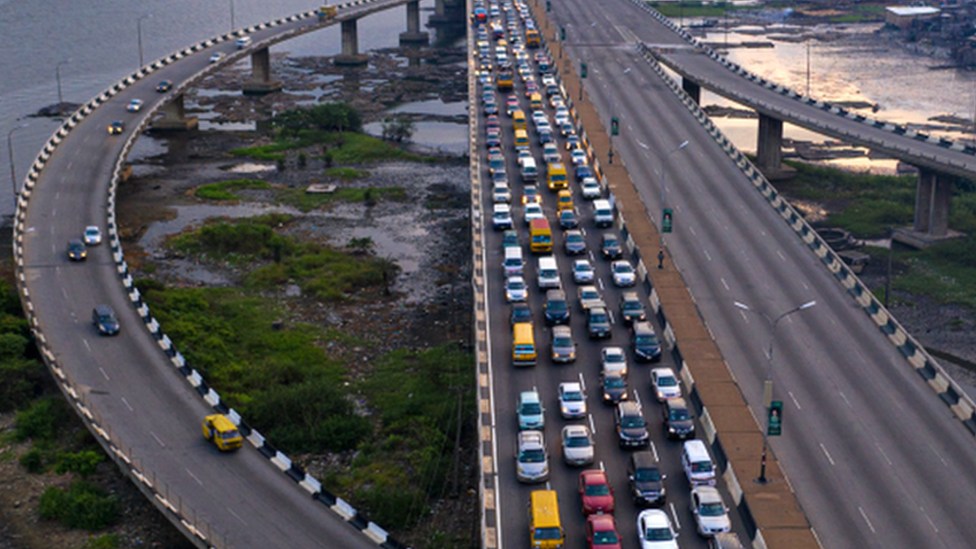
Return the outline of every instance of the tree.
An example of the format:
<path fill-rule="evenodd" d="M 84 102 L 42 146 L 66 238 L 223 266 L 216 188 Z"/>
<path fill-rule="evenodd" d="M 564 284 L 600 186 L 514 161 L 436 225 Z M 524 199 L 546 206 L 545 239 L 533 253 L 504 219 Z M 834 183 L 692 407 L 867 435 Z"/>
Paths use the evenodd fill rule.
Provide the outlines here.
<path fill-rule="evenodd" d="M 409 118 L 400 114 L 400 116 L 385 118 L 382 123 L 382 133 L 383 139 L 397 142 L 408 141 L 410 140 L 415 130 L 415 123 Z"/>

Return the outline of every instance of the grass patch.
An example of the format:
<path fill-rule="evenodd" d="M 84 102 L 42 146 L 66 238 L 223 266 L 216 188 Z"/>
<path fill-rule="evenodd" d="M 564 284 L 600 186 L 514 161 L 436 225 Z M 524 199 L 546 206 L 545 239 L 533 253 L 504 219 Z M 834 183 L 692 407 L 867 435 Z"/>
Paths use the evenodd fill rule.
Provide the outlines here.
<path fill-rule="evenodd" d="M 893 288 L 919 295 L 925 295 L 942 304 L 960 304 L 976 308 L 976 240 L 972 236 L 948 242 L 924 250 L 896 251 L 894 255 L 896 261 L 907 266 L 907 271 L 892 278 Z"/>
<path fill-rule="evenodd" d="M 326 175 L 331 178 L 338 179 L 345 181 L 349 181 L 369 176 L 368 172 L 359 170 L 352 168 L 345 167 L 343 168 L 333 168 L 326 170 Z"/>
<path fill-rule="evenodd" d="M 279 136 L 274 143 L 252 147 L 236 149 L 229 152 L 234 156 L 251 158 L 263 161 L 277 161 L 285 159 L 287 151 L 315 146 L 327 146 L 326 158 L 341 164 L 362 164 L 386 160 L 398 160 L 421 161 L 422 157 L 408 153 L 380 139 L 362 133 L 344 132 L 334 132 L 319 130 L 300 130 L 295 137 L 287 137 Z"/>
<path fill-rule="evenodd" d="M 113 524 L 118 520 L 119 512 L 119 505 L 116 499 L 108 496 L 100 488 L 83 481 L 74 481 L 66 491 L 56 487 L 49 487 L 42 494 L 39 501 L 39 513 L 42 519 L 57 520 L 67 527 L 94 531 L 101 530 Z"/>
<path fill-rule="evenodd" d="M 756 7 L 746 6 L 734 6 L 733 4 L 722 2 L 706 5 L 701 2 L 671 2 L 665 3 L 649 2 L 649 5 L 667 17 L 671 18 L 684 17 L 719 17 L 723 16 L 728 12 L 757 9 Z"/>
<path fill-rule="evenodd" d="M 222 201 L 235 200 L 239 200 L 241 197 L 233 193 L 233 191 L 248 189 L 268 189 L 272 186 L 266 182 L 258 180 L 242 179 L 238 179 L 203 185 L 196 188 L 194 192 L 194 196 L 202 199 Z"/>
<path fill-rule="evenodd" d="M 331 194 L 308 194 L 302 189 L 281 189 L 277 194 L 277 199 L 280 203 L 294 207 L 303 212 L 315 210 L 335 201 L 354 202 L 364 202 L 384 200 L 404 200 L 406 196 L 405 188 L 400 187 L 344 187 Z"/>

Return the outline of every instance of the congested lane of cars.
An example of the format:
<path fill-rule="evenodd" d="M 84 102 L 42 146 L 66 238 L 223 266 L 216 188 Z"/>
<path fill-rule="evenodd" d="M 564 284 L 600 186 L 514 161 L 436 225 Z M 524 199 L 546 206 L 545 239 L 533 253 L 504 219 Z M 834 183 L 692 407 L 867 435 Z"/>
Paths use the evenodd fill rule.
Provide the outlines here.
<path fill-rule="evenodd" d="M 525 32 L 535 28 L 525 4 L 479 4 L 485 13 L 483 25 L 473 16 L 482 138 L 484 202 L 482 211 L 491 212 L 491 231 L 486 240 L 492 363 L 498 439 L 498 468 L 504 545 L 545 547 L 551 540 L 533 538 L 530 530 L 536 490 L 554 490 L 567 546 L 674 547 L 677 533 L 682 547 L 705 547 L 705 541 L 693 532 L 709 535 L 723 530 L 715 519 L 703 530 L 696 526 L 702 510 L 726 517 L 726 503 L 696 507 L 681 457 L 683 439 L 694 438 L 694 420 L 673 371 L 663 359 L 654 321 L 650 319 L 646 292 L 637 282 L 637 273 L 614 228 L 614 211 L 595 177 L 545 53 L 530 46 Z M 583 482 L 598 473 L 605 482 L 613 511 L 587 504 L 588 492 L 603 491 Z M 709 469 L 713 476 L 695 484 L 715 484 L 707 448 L 704 461 L 689 463 L 689 469 Z"/>

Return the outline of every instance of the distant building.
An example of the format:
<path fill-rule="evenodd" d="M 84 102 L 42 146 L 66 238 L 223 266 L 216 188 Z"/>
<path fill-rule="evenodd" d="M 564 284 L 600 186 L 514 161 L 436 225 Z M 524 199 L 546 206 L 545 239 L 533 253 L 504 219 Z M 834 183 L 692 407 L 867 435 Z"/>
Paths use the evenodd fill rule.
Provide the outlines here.
<path fill-rule="evenodd" d="M 916 21 L 930 19 L 938 17 L 941 11 L 939 8 L 931 7 L 899 6 L 886 7 L 886 23 L 904 30 L 908 28 Z"/>

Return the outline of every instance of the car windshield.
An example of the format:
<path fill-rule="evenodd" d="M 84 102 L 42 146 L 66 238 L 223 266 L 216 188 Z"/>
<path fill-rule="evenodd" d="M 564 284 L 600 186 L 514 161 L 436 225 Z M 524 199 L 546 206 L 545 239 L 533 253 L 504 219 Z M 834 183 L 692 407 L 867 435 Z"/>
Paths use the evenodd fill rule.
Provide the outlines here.
<path fill-rule="evenodd" d="M 641 303 L 637 301 L 626 301 L 623 307 L 625 311 L 638 311 L 642 309 Z"/>
<path fill-rule="evenodd" d="M 613 363 L 613 364 L 625 362 L 625 358 L 622 354 L 614 353 L 606 353 L 604 362 L 609 363 Z"/>
<path fill-rule="evenodd" d="M 579 263 L 575 265 L 575 271 L 583 273 L 590 272 L 592 271 L 592 267 L 587 263 Z"/>
<path fill-rule="evenodd" d="M 576 448 L 582 448 L 592 446 L 589 437 L 585 436 L 570 436 L 567 440 L 567 447 Z"/>
<path fill-rule="evenodd" d="M 547 309 L 554 312 L 561 312 L 567 310 L 567 305 L 565 301 L 559 300 L 556 300 L 548 302 Z"/>
<path fill-rule="evenodd" d="M 583 394 L 579 391 L 571 390 L 563 393 L 563 400 L 569 402 L 575 402 L 583 400 Z"/>
<path fill-rule="evenodd" d="M 628 274 L 632 272 L 632 269 L 630 265 L 626 263 L 619 263 L 614 265 L 614 272 L 622 274 Z"/>
<path fill-rule="evenodd" d="M 99 314 L 98 319 L 100 323 L 115 323 L 115 316 L 110 313 L 105 313 L 103 314 Z"/>
<path fill-rule="evenodd" d="M 626 383 L 623 377 L 615 376 L 608 376 L 603 383 L 606 388 L 626 388 Z"/>
<path fill-rule="evenodd" d="M 692 472 L 697 473 L 705 473 L 712 472 L 713 468 L 712 464 L 709 460 L 704 462 L 693 462 L 691 468 Z"/>
<path fill-rule="evenodd" d="M 569 234 L 571 235 L 567 235 L 567 242 L 574 243 L 584 242 L 582 241 L 584 240 L 582 236 L 583 235 L 578 234 Z"/>
<path fill-rule="evenodd" d="M 584 494 L 588 496 L 601 496 L 610 495 L 610 491 L 609 486 L 605 483 L 601 483 L 597 484 L 587 484 L 584 490 Z"/>
<path fill-rule="evenodd" d="M 541 449 L 532 449 L 528 450 L 524 450 L 520 453 L 519 457 L 519 461 L 523 463 L 541 463 L 545 461 L 545 452 Z"/>
<path fill-rule="evenodd" d="M 509 213 L 504 211 L 495 211 L 493 215 L 494 219 L 503 220 L 508 218 L 509 217 Z"/>
<path fill-rule="evenodd" d="M 642 335 L 636 337 L 636 341 L 637 345 L 646 346 L 653 346 L 659 344 L 656 335 Z M 677 384 L 673 378 L 658 378 L 658 386 L 673 386 Z M 666 383 L 665 380 L 670 380 L 670 383 Z"/>
<path fill-rule="evenodd" d="M 550 527 L 546 528 L 535 528 L 533 538 L 536 540 L 557 540 L 562 539 L 562 530 L 558 527 Z"/>
<path fill-rule="evenodd" d="M 521 414 L 528 415 L 537 415 L 541 413 L 541 405 L 538 403 L 526 403 L 522 405 Z"/>
<path fill-rule="evenodd" d="M 725 513 L 724 506 L 719 502 L 713 502 L 711 503 L 704 503 L 700 505 L 700 509 L 699 511 L 701 516 L 715 517 L 724 515 Z"/>
<path fill-rule="evenodd" d="M 555 337 L 553 343 L 554 347 L 571 347 L 573 344 L 572 339 L 568 337 Z"/>
<path fill-rule="evenodd" d="M 657 378 L 657 385 L 660 387 L 672 387 L 677 385 L 677 381 L 674 377 L 670 376 L 661 376 Z"/>
<path fill-rule="evenodd" d="M 591 313 L 590 320 L 594 323 L 604 323 L 608 322 L 606 313 L 600 312 Z"/>
<path fill-rule="evenodd" d="M 237 430 L 229 430 L 218 433 L 219 437 L 225 440 L 228 440 L 238 438 L 240 435 Z"/>
<path fill-rule="evenodd" d="M 585 300 L 598 299 L 599 295 L 597 291 L 593 290 L 588 290 L 581 293 L 581 298 Z"/>
<path fill-rule="evenodd" d="M 525 288 L 525 284 L 523 281 L 519 280 L 514 280 L 516 281 L 510 281 L 508 285 L 509 289 L 514 290 L 520 290 Z"/>
<path fill-rule="evenodd" d="M 642 468 L 636 470 L 635 475 L 635 480 L 642 482 L 652 482 L 661 480 L 661 476 L 659 470 L 656 468 Z"/>
<path fill-rule="evenodd" d="M 614 531 L 611 530 L 607 531 L 598 531 L 594 532 L 593 537 L 593 545 L 606 545 L 619 543 L 617 533 Z"/>
<path fill-rule="evenodd" d="M 673 536 L 671 530 L 667 528 L 648 528 L 645 532 L 644 540 L 649 541 L 669 541 L 673 539 Z"/>
<path fill-rule="evenodd" d="M 637 428 L 644 427 L 645 423 L 643 417 L 635 415 L 633 416 L 625 416 L 621 418 L 621 425 L 626 428 Z"/>
<path fill-rule="evenodd" d="M 682 408 L 675 408 L 670 410 L 669 415 L 669 420 L 674 421 L 686 420 L 690 419 L 690 415 L 686 409 Z"/>

